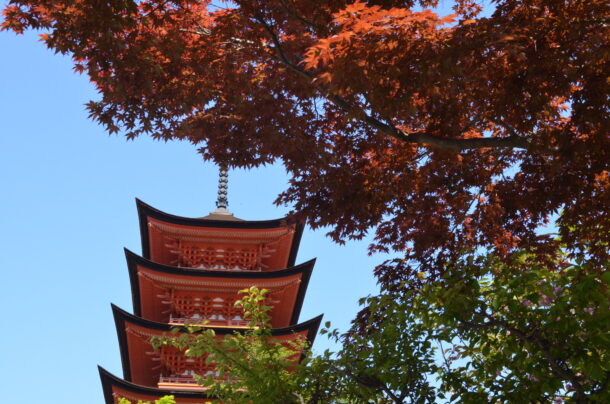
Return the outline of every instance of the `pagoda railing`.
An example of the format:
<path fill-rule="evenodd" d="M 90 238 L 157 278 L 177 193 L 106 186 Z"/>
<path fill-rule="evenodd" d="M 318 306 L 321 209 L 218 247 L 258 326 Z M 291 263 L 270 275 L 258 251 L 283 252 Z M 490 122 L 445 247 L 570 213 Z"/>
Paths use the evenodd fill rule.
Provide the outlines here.
<path fill-rule="evenodd" d="M 184 325 L 199 326 L 220 327 L 243 328 L 248 327 L 249 322 L 246 320 L 230 320 L 212 319 L 208 320 L 202 319 L 197 319 L 182 317 L 175 317 L 171 316 L 169 323 L 172 325 Z"/>
<path fill-rule="evenodd" d="M 159 384 L 190 384 L 197 385 L 197 381 L 195 380 L 193 376 L 189 375 L 190 376 L 161 376 L 159 380 Z"/>
<path fill-rule="evenodd" d="M 178 264 L 177 267 L 181 268 L 185 268 L 197 270 L 208 270 L 212 271 L 214 270 L 221 271 L 244 272 L 263 272 L 263 267 L 253 268 L 243 268 L 236 266 L 230 266 L 218 264 L 210 265 L 205 265 L 201 264 L 197 266 L 193 266 L 183 265 Z"/>
<path fill-rule="evenodd" d="M 181 267 L 214 269 L 233 270 L 262 270 L 264 266 L 262 260 L 275 250 L 263 245 L 235 248 L 228 246 L 221 248 L 217 246 L 209 246 L 205 247 L 178 239 L 171 241 L 165 245 L 175 257 L 171 264 Z"/>
<path fill-rule="evenodd" d="M 197 391 L 201 391 L 206 390 L 206 387 L 200 386 L 192 376 L 168 376 L 170 377 L 161 376 L 158 383 L 157 387 L 161 389 L 175 389 Z"/>
<path fill-rule="evenodd" d="M 207 390 L 208 388 L 202 386 L 197 383 L 195 379 L 191 376 L 161 376 L 159 379 L 158 386 L 156 387 L 163 389 L 170 389 L 193 390 Z M 220 381 L 219 377 L 215 379 Z M 228 379 L 224 379 L 225 381 Z"/>

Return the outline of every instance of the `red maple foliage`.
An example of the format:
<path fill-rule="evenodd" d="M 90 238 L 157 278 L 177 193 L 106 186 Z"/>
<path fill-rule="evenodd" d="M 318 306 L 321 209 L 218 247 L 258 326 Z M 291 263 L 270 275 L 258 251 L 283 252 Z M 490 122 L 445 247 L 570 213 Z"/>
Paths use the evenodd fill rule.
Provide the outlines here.
<path fill-rule="evenodd" d="M 453 14 L 443 17 L 426 8 L 437 6 L 437 1 L 248 0 L 217 3 L 191 0 L 13 0 L 5 9 L 2 27 L 19 33 L 28 28 L 43 29 L 42 39 L 50 49 L 73 55 L 76 71 L 86 72 L 101 94 L 101 100 L 87 105 L 92 117 L 112 132 L 124 131 L 127 137 L 149 134 L 160 139 L 184 138 L 199 146 L 203 156 L 243 168 L 281 160 L 291 176 L 290 186 L 277 201 L 294 205 L 297 214 L 307 218 L 312 226 L 330 226 L 334 239 L 358 238 L 376 228 L 373 251 L 404 251 L 406 260 L 397 262 L 405 273 L 416 263 L 417 270 L 439 271 L 447 259 L 459 253 L 493 249 L 502 255 L 522 246 L 551 246 L 555 241 L 536 230 L 554 216 L 563 242 L 575 249 L 587 243 L 597 259 L 607 259 L 610 239 L 610 194 L 608 116 L 608 2 L 603 0 L 498 0 L 487 13 L 473 0 L 456 0 Z M 377 269 L 381 279 L 390 282 L 395 264 Z"/>

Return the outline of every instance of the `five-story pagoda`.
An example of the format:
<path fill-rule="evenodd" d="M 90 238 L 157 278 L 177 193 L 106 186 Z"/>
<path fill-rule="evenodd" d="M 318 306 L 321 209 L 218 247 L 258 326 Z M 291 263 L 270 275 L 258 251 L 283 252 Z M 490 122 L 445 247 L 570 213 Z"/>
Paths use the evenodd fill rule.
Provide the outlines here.
<path fill-rule="evenodd" d="M 179 404 L 203 403 L 208 398 L 194 380 L 193 375 L 204 376 L 215 370 L 201 358 L 188 357 L 174 347 L 154 349 L 150 340 L 186 323 L 204 323 L 206 328 L 212 328 L 220 336 L 236 332 L 248 326 L 240 310 L 233 303 L 240 298 L 239 291 L 252 286 L 268 290 L 267 302 L 272 308 L 270 312 L 273 337 L 280 341 L 305 337 L 312 344 L 322 316 L 297 324 L 303 300 L 315 260 L 294 266 L 304 224 L 283 219 L 263 221 L 247 221 L 236 218 L 227 211 L 227 170 L 221 169 L 217 207 L 214 212 L 204 218 L 187 218 L 167 214 L 137 200 L 143 257 L 125 249 L 131 284 L 134 315 L 112 305 L 118 335 L 124 378 L 119 378 L 100 368 L 100 373 L 106 404 L 115 404 L 121 396 L 132 401 L 153 401 L 171 393 Z"/>

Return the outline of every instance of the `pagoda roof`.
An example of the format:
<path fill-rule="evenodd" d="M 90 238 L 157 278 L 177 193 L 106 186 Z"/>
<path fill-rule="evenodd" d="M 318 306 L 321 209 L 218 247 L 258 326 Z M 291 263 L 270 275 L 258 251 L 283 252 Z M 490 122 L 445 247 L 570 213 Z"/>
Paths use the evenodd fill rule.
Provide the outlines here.
<path fill-rule="evenodd" d="M 287 259 L 281 267 L 294 266 L 304 226 L 304 223 L 295 221 L 289 217 L 260 221 L 249 221 L 232 218 L 225 219 L 222 215 L 211 215 L 201 218 L 191 218 L 178 216 L 166 213 L 151 206 L 136 198 L 136 202 L 139 218 L 142 248 L 142 254 L 146 259 L 151 259 L 151 236 L 149 226 L 154 223 L 163 232 L 170 234 L 193 238 L 199 236 L 210 238 L 229 238 L 235 241 L 242 239 L 252 242 L 258 240 L 270 240 L 281 235 L 287 231 L 294 232 L 285 248 L 287 249 Z"/>
<path fill-rule="evenodd" d="M 177 329 L 181 332 L 188 332 L 187 328 L 159 322 L 151 321 L 132 315 L 115 305 L 111 304 L 118 336 L 122 364 L 123 368 L 124 377 L 127 381 L 141 383 L 133 379 L 131 361 L 131 359 L 142 360 L 146 360 L 147 354 L 146 347 L 131 345 L 128 340 L 128 328 L 130 334 L 137 335 L 148 338 L 157 336 L 161 336 L 165 333 L 169 333 L 173 329 Z M 313 343 L 323 316 L 324 315 L 320 315 L 305 322 L 288 327 L 272 329 L 271 335 L 280 339 L 290 338 L 290 336 L 298 334 L 303 336 L 311 346 Z M 218 335 L 226 335 L 243 332 L 245 329 L 224 327 L 210 327 L 204 326 L 203 329 L 212 329 Z M 303 357 L 304 352 L 300 356 L 299 362 Z M 131 348 L 135 352 L 130 352 Z M 149 345 L 148 340 L 145 344 Z"/>
<path fill-rule="evenodd" d="M 162 389 L 135 384 L 122 379 L 112 374 L 103 368 L 98 366 L 99 373 L 102 385 L 105 402 L 107 404 L 115 404 L 115 394 L 128 399 L 135 403 L 139 400 L 155 402 L 153 401 L 167 395 L 173 395 L 178 404 L 202 404 L 203 400 L 208 400 L 215 399 L 204 392 L 188 391 Z"/>
<path fill-rule="evenodd" d="M 230 290 L 240 290 L 253 286 L 270 290 L 288 285 L 294 284 L 291 295 L 287 297 L 287 301 L 282 302 L 282 308 L 287 307 L 289 312 L 281 315 L 286 317 L 288 321 L 282 320 L 286 325 L 296 324 L 298 320 L 310 278 L 316 259 L 285 269 L 269 271 L 244 271 L 210 270 L 177 267 L 156 263 L 125 249 L 125 253 L 131 284 L 134 314 L 138 317 L 143 317 L 142 310 L 143 298 L 141 288 L 141 275 L 161 284 L 165 284 L 175 288 L 187 288 L 191 290 L 204 290 L 212 288 Z M 154 299 L 159 299 L 155 293 L 147 293 Z M 153 320 L 147 316 L 145 318 Z"/>

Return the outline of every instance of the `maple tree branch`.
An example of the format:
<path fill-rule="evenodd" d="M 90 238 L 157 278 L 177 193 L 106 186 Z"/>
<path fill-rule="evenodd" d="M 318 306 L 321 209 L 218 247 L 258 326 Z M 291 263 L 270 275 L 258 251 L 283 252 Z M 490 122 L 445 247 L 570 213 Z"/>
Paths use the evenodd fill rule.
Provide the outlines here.
<path fill-rule="evenodd" d="M 500 118 L 495 118 L 491 120 L 491 122 L 498 126 L 502 127 L 512 135 L 517 137 L 517 131 L 510 125 Z"/>
<path fill-rule="evenodd" d="M 270 36 L 277 54 L 281 62 L 285 64 L 291 70 L 296 73 L 303 78 L 310 80 L 314 80 L 316 78 L 314 76 L 298 67 L 295 63 L 290 60 L 283 50 L 279 39 L 271 27 L 267 23 L 260 15 L 256 15 L 255 18 L 264 28 L 265 30 Z"/>
<path fill-rule="evenodd" d="M 519 136 L 500 137 L 462 138 L 446 138 L 419 132 L 411 133 L 407 133 L 398 129 L 394 129 L 400 133 L 396 137 L 406 142 L 434 146 L 445 150 L 454 151 L 458 151 L 483 148 L 516 148 L 529 149 L 529 139 Z"/>
<path fill-rule="evenodd" d="M 194 34 L 207 36 L 211 35 L 211 33 L 210 29 L 203 27 L 200 26 L 199 29 L 195 30 L 189 29 L 179 29 L 180 32 L 184 32 Z"/>
<path fill-rule="evenodd" d="M 484 148 L 517 148 L 528 149 L 530 145 L 528 139 L 520 136 L 514 135 L 507 137 L 469 138 L 447 138 L 420 132 L 404 132 L 393 125 L 387 124 L 369 115 L 361 109 L 351 104 L 342 97 L 331 92 L 328 88 L 315 83 L 316 77 L 312 74 L 302 69 L 287 56 L 277 35 L 272 28 L 258 13 L 255 18 L 263 27 L 270 37 L 272 41 L 279 60 L 291 70 L 310 82 L 325 98 L 344 111 L 362 121 L 371 127 L 391 136 L 400 141 L 436 147 L 448 151 L 459 151 Z"/>
<path fill-rule="evenodd" d="M 288 5 L 285 0 L 280 0 L 279 2 L 289 15 L 305 24 L 306 25 L 311 27 L 315 29 L 319 29 L 320 28 L 318 25 L 302 16 L 298 14 L 295 10 L 291 9 Z"/>
<path fill-rule="evenodd" d="M 371 126 L 397 138 L 397 133 L 393 133 L 397 129 L 378 120 L 370 116 L 363 112 L 357 111 L 356 108 L 349 103 L 342 97 L 332 93 L 326 87 L 314 84 L 316 77 L 308 72 L 302 69 L 295 63 L 290 60 L 283 50 L 281 43 L 275 32 L 263 18 L 257 15 L 255 18 L 265 29 L 270 36 L 276 51 L 281 62 L 294 72 L 303 78 L 311 82 L 318 91 L 327 99 L 338 107 L 346 112 L 357 116 Z"/>

